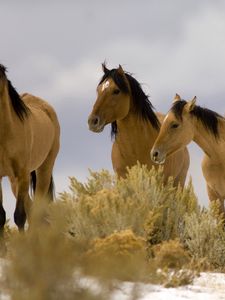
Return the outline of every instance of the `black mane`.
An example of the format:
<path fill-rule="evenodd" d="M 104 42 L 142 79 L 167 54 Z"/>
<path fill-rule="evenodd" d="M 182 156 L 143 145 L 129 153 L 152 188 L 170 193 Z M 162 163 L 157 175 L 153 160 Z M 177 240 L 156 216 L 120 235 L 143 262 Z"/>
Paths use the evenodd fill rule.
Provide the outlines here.
<path fill-rule="evenodd" d="M 0 65 L 0 72 L 1 76 L 5 76 L 6 71 L 7 71 L 6 67 L 1 64 Z"/>
<path fill-rule="evenodd" d="M 126 72 L 125 71 L 125 75 L 129 83 L 130 88 L 135 109 L 137 114 L 143 119 L 147 121 L 150 121 L 151 125 L 156 129 L 159 130 L 160 126 L 160 123 L 156 115 L 153 110 L 154 108 L 149 99 L 148 95 L 145 94 L 141 87 L 140 83 L 130 74 Z M 99 83 L 99 85 L 108 78 L 112 78 L 115 83 L 121 91 L 125 93 L 129 93 L 129 88 L 127 83 L 123 75 L 119 73 L 117 69 L 113 69 L 111 70 L 107 70 L 103 76 Z M 111 136 L 112 138 L 116 136 L 117 132 L 117 124 L 115 120 L 111 125 Z"/>
<path fill-rule="evenodd" d="M 8 81 L 8 90 L 9 96 L 11 100 L 12 105 L 15 112 L 21 121 L 23 121 L 29 115 L 30 111 L 30 110 L 26 105 L 21 99 L 15 88 L 14 88 L 9 80 Z"/>
<path fill-rule="evenodd" d="M 192 115 L 202 122 L 203 126 L 217 138 L 219 137 L 218 124 L 218 118 L 224 119 L 222 116 L 215 112 L 209 109 L 200 107 L 196 105 L 192 111 L 189 113 Z M 179 101 L 176 101 L 173 105 L 171 109 L 171 111 L 175 114 L 176 118 L 182 120 L 182 115 L 183 109 L 187 101 L 183 100 Z"/>
<path fill-rule="evenodd" d="M 7 79 L 6 72 L 7 71 L 6 67 L 0 64 L 0 79 L 5 79 L 8 85 L 8 91 L 9 97 L 11 101 L 13 108 L 15 112 L 21 121 L 23 121 L 28 115 L 30 111 L 29 109 L 21 99 L 15 88 L 12 86 L 11 82 Z"/>

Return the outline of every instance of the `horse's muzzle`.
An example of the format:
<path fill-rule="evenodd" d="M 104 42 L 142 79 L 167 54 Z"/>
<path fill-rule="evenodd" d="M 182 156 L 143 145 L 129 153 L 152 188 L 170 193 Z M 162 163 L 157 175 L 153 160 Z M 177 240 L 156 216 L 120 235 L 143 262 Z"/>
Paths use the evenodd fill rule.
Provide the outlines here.
<path fill-rule="evenodd" d="M 151 151 L 151 155 L 150 153 L 151 159 L 152 161 L 157 164 L 164 164 L 165 162 L 166 157 L 159 149 L 153 148 Z"/>
<path fill-rule="evenodd" d="M 105 123 L 104 125 L 103 121 L 102 123 L 100 117 L 96 115 L 90 115 L 88 119 L 89 130 L 91 130 L 91 131 L 99 133 L 99 132 L 103 131 Z"/>

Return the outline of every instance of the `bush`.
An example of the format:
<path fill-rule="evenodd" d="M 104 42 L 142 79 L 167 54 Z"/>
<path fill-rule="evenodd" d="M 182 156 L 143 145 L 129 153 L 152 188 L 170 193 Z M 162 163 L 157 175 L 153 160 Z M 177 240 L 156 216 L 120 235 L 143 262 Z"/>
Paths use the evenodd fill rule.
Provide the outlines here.
<path fill-rule="evenodd" d="M 162 169 L 157 170 L 138 165 L 128 169 L 127 178 L 119 179 L 104 170 L 100 172 L 90 172 L 88 182 L 84 184 L 71 177 L 70 192 L 65 192 L 60 195 L 58 200 L 47 207 L 40 202 L 34 203 L 30 229 L 24 235 L 10 234 L 10 229 L 6 235 L 8 250 L 9 267 L 6 271 L 8 278 L 7 283 L 11 292 L 12 299 L 21 300 L 31 299 L 35 300 L 44 299 L 109 299 L 112 287 L 111 280 L 115 278 L 123 280 L 141 280 L 161 283 L 168 287 L 190 283 L 196 273 L 191 270 L 197 266 L 200 270 L 207 265 L 212 269 L 225 269 L 225 237 L 223 221 L 217 212 L 217 207 L 213 206 L 210 210 L 200 210 L 191 182 L 183 189 L 174 187 L 172 179 L 164 186 Z M 97 290 L 83 285 L 81 281 L 89 275 L 94 277 L 97 282 Z"/>
<path fill-rule="evenodd" d="M 190 262 L 190 257 L 189 253 L 185 250 L 183 246 L 179 241 L 180 240 L 169 240 L 171 241 L 166 241 L 154 246 L 153 248 L 154 256 L 154 261 L 158 268 L 167 269 L 180 269 L 187 266 Z"/>
<path fill-rule="evenodd" d="M 198 264 L 198 262 L 204 262 L 203 266 L 205 265 L 214 270 L 224 270 L 225 266 L 225 240 L 224 221 L 222 217 L 218 215 L 219 203 L 215 203 L 210 206 L 209 210 L 204 209 L 199 213 L 194 212 L 189 215 L 185 215 L 185 238 L 184 242 L 188 248 L 195 262 Z"/>
<path fill-rule="evenodd" d="M 160 243 L 161 241 L 175 238 L 183 233 L 184 227 L 184 214 L 198 210 L 197 201 L 191 183 L 183 191 L 181 188 L 177 189 L 173 187 L 173 181 L 169 180 L 168 184 L 164 186 L 162 168 L 158 172 L 153 168 L 149 171 L 146 166 L 137 165 L 128 170 L 127 178 L 117 180 L 106 171 L 99 173 L 91 173 L 91 177 L 86 185 L 79 182 L 75 179 L 71 177 L 71 193 L 65 193 L 61 194 L 60 201 L 53 206 L 50 214 L 50 218 L 52 223 L 59 218 L 59 214 L 65 217 L 65 221 L 63 225 L 63 230 L 72 236 L 79 239 L 91 239 L 99 237 L 106 237 L 116 231 L 131 229 L 137 236 L 147 237 L 150 244 Z"/>
<path fill-rule="evenodd" d="M 146 267 L 147 263 L 146 256 L 146 244 L 143 238 L 135 236 L 131 230 L 125 230 L 118 232 L 114 233 L 103 239 L 99 238 L 92 241 L 90 248 L 85 254 L 84 258 L 88 263 L 88 273 L 91 274 L 98 275 L 104 278 L 115 278 L 123 280 L 139 280 L 143 277 L 146 272 Z"/>
<path fill-rule="evenodd" d="M 13 236 L 9 245 L 10 252 L 8 256 L 9 263 L 5 270 L 8 276 L 7 282 L 9 286 L 11 298 L 17 300 L 52 300 L 63 299 L 68 300 L 72 299 L 89 300 L 106 299 L 103 295 L 100 287 L 98 293 L 94 292 L 88 287 L 83 287 L 80 283 L 80 277 L 75 276 L 80 267 L 81 263 L 80 259 L 83 252 L 83 247 L 82 243 L 78 243 L 69 239 L 63 234 L 60 231 L 43 221 L 43 215 L 45 215 L 47 208 L 45 204 L 41 203 L 37 203 L 33 206 L 32 225 L 26 234 L 18 234 Z M 59 219 L 59 224 L 63 221 Z"/>

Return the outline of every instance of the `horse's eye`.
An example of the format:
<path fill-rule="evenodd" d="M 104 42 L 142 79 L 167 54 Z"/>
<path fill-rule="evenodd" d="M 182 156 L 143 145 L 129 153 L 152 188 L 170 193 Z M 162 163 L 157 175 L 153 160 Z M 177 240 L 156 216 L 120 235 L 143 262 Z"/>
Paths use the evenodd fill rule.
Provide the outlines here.
<path fill-rule="evenodd" d="M 172 129 L 175 129 L 179 127 L 179 124 L 175 123 L 174 122 L 171 126 Z"/>
<path fill-rule="evenodd" d="M 118 95 L 120 92 L 120 90 L 119 89 L 115 89 L 113 92 L 114 95 Z"/>

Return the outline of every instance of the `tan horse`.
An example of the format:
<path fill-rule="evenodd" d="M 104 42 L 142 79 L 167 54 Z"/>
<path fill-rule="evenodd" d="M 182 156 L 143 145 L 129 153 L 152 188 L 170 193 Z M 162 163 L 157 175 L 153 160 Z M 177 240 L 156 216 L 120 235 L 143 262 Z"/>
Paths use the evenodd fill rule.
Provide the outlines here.
<path fill-rule="evenodd" d="M 136 79 L 129 74 L 124 72 L 121 66 L 117 69 L 108 70 L 103 63 L 103 70 L 104 74 L 97 88 L 97 99 L 88 120 L 90 130 L 97 132 L 101 132 L 107 124 L 111 123 L 111 133 L 115 138 L 112 149 L 112 162 L 114 170 L 118 175 L 124 177 L 127 171 L 127 167 L 135 165 L 138 161 L 142 164 L 147 165 L 150 169 L 154 164 L 150 158 L 150 151 L 159 132 L 160 122 L 163 118 L 162 115 L 154 113 L 152 105 Z M 165 182 L 169 176 L 173 176 L 176 186 L 179 182 L 183 187 L 187 172 L 189 165 L 189 155 L 187 149 L 183 148 L 167 160 L 164 169 Z"/>
<path fill-rule="evenodd" d="M 6 70 L 4 66 L 0 65 L 0 144 L 0 181 L 3 176 L 9 177 L 13 192 L 17 200 L 14 215 L 14 220 L 19 229 L 23 231 L 26 218 L 29 214 L 31 204 L 31 200 L 29 194 L 30 174 L 32 174 L 32 179 L 35 190 L 35 198 L 46 198 L 53 199 L 53 188 L 52 171 L 55 159 L 59 149 L 59 141 L 60 129 L 56 114 L 52 107 L 47 103 L 39 98 L 28 94 L 24 94 L 20 97 L 6 76 Z M 5 212 L 2 205 L 2 194 L 0 189 L 0 230 L 3 232 L 5 221 Z"/>
<path fill-rule="evenodd" d="M 224 212 L 225 186 L 225 119 L 217 113 L 205 108 L 196 105 L 196 97 L 192 100 L 188 102 L 181 99 L 179 95 L 176 95 L 172 107 L 165 118 L 162 124 L 159 135 L 152 149 L 151 154 L 152 160 L 157 163 L 163 163 L 165 159 L 180 149 L 188 144 L 193 140 L 195 142 L 201 147 L 205 154 L 202 164 L 202 171 L 207 184 L 207 188 L 209 199 L 212 201 L 219 199 L 221 204 L 221 212 Z"/>

